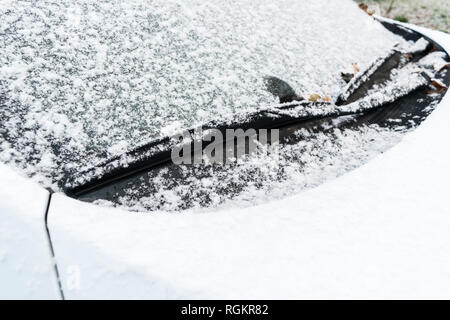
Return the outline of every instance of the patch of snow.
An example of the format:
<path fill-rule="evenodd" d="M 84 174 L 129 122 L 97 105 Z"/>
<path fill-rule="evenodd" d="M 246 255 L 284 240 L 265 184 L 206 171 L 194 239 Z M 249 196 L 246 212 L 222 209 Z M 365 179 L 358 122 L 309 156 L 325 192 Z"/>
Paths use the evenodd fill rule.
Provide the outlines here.
<path fill-rule="evenodd" d="M 440 66 L 444 65 L 449 62 L 445 61 L 446 55 L 445 53 L 440 51 L 435 51 L 437 52 L 432 52 L 426 56 L 418 62 L 419 66 L 426 67 L 432 67 L 437 71 L 441 70 L 440 69 L 439 65 Z"/>
<path fill-rule="evenodd" d="M 0 299 L 60 299 L 53 262 L 45 227 L 44 220 L 48 196 L 48 192 L 24 177 L 13 171 L 6 165 L 0 164 L 0 277 Z"/>
<path fill-rule="evenodd" d="M 410 48 L 409 47 L 409 52 L 414 53 L 421 52 L 425 50 L 430 44 L 429 41 L 428 41 L 422 37 L 418 41 L 414 42 Z"/>

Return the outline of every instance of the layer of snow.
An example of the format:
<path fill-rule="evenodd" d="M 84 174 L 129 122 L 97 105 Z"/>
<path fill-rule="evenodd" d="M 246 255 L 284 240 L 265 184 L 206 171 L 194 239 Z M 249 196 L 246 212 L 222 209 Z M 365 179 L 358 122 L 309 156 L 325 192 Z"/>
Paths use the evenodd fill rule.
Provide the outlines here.
<path fill-rule="evenodd" d="M 0 96 L 1 135 L 9 142 L 0 144 L 0 152 L 11 154 L 11 163 L 21 167 L 43 185 L 57 188 L 67 174 L 80 171 L 87 166 L 163 134 L 215 120 L 234 120 L 260 108 L 265 108 L 278 102 L 265 89 L 263 79 L 266 75 L 279 77 L 288 82 L 298 93 L 306 95 L 313 93 L 335 97 L 345 84 L 340 76 L 340 70 L 357 62 L 362 69 L 390 49 L 399 39 L 362 11 L 351 1 L 325 1 L 267 0 L 261 1 L 141 0 L 124 1 L 64 0 L 59 1 L 5 0 L 0 3 Z"/>
<path fill-rule="evenodd" d="M 53 261 L 45 228 L 44 219 L 48 196 L 48 192 L 29 180 L 20 176 L 5 165 L 0 164 L 0 287 L 0 299 L 59 299 L 59 290 L 57 284 Z"/>
<path fill-rule="evenodd" d="M 297 130 L 290 135 L 291 141 L 294 135 L 296 143 L 282 144 L 273 151 L 264 149 L 262 153 L 252 155 L 231 164 L 214 166 L 206 164 L 182 166 L 174 165 L 152 170 L 146 174 L 126 182 L 122 182 L 117 195 L 110 190 L 107 198 L 113 202 L 98 200 L 96 204 L 127 207 L 133 210 L 177 210 L 195 207 L 236 206 L 249 206 L 272 200 L 316 186 L 358 167 L 399 142 L 401 138 L 416 126 L 414 119 L 410 116 L 408 129 L 400 124 L 395 126 L 402 119 L 390 119 L 392 126 L 387 128 L 374 125 L 364 125 L 345 127 L 336 127 L 337 123 L 349 125 L 354 121 L 353 116 L 344 116 L 337 119 L 323 122 L 315 128 Z M 434 65 L 446 62 L 444 53 L 439 55 L 435 52 L 415 63 L 402 62 L 400 68 L 391 70 L 390 79 L 381 85 L 377 85 L 370 89 L 367 95 L 359 100 L 345 105 L 336 105 L 332 103 L 297 103 L 284 109 L 268 109 L 269 113 L 276 117 L 281 114 L 295 117 L 328 116 L 343 114 L 353 114 L 382 106 L 402 97 L 417 89 L 430 85 L 430 78 L 443 76 L 445 71 L 438 72 Z M 116 167 L 125 167 L 137 160 L 134 155 L 127 154 L 76 176 L 69 184 L 82 185 L 89 181 L 95 180 Z M 88 199 L 105 198 L 104 193 L 86 195 Z M 408 52 L 419 46 L 410 42 L 404 49 Z M 430 102 L 429 113 L 438 102 L 439 94 L 437 100 Z M 139 153 L 138 160 L 143 158 L 145 153 Z M 370 76 L 373 72 L 362 72 L 366 76 Z M 146 153 L 156 152 L 150 148 Z M 374 66 L 380 66 L 381 62 L 376 62 Z M 423 37 L 416 42 L 423 43 Z M 157 152 L 161 145 L 156 145 Z M 402 118 L 409 117 L 403 113 Z"/>
<path fill-rule="evenodd" d="M 226 165 L 213 166 L 202 164 L 198 165 L 176 166 L 148 172 L 142 182 L 134 182 L 120 190 L 125 193 L 117 199 L 117 205 L 131 210 L 144 211 L 165 210 L 169 211 L 192 208 L 209 210 L 214 207 L 245 207 L 277 199 L 315 187 L 362 165 L 399 142 L 407 130 L 395 131 L 375 125 L 361 127 L 357 129 L 348 129 L 326 128 L 332 123 L 324 123 L 319 132 L 313 132 L 305 129 L 295 132 L 297 143 L 280 145 L 276 148 L 261 148 L 260 152 Z M 97 204 L 110 206 L 115 204 L 99 200 Z M 344 120 L 335 120 L 349 123 L 353 121 L 352 116 Z"/>
<path fill-rule="evenodd" d="M 450 146 L 447 140 L 450 135 L 450 96 L 448 92 L 438 107 L 417 130 L 409 134 L 396 146 L 365 165 L 339 178 L 308 191 L 284 199 L 253 207 L 184 215 L 163 213 L 147 214 L 130 213 L 119 209 L 97 207 L 58 195 L 54 198 L 50 215 L 50 223 L 55 240 L 58 264 L 64 268 L 77 265 L 80 276 L 79 286 L 71 290 L 64 284 L 68 298 L 119 298 L 142 297 L 175 298 L 369 298 L 448 298 L 450 294 L 450 236 L 450 211 L 448 203 L 448 184 L 450 180 Z M 450 50 L 450 37 L 444 33 L 417 28 L 436 40 Z"/>

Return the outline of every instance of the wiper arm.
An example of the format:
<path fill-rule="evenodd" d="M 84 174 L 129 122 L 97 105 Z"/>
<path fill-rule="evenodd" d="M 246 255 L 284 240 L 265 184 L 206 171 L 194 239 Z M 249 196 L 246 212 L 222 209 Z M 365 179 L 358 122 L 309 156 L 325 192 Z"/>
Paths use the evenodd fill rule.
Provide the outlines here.
<path fill-rule="evenodd" d="M 81 172 L 67 181 L 65 187 L 65 191 L 68 195 L 78 197 L 91 191 L 129 177 L 140 172 L 151 169 L 157 166 L 171 161 L 171 152 L 177 143 L 169 137 L 165 137 L 138 147 L 122 155 L 107 160 L 88 170 Z M 363 99 L 352 104 L 341 106 L 332 103 L 322 102 L 301 102 L 297 104 L 261 111 L 251 115 L 245 122 L 218 125 L 214 123 L 203 126 L 202 132 L 212 128 L 221 131 L 225 138 L 225 129 L 256 129 L 272 129 L 285 127 L 292 124 L 299 124 L 331 117 L 336 118 L 341 116 L 352 115 L 367 112 L 394 101 L 390 99 L 382 101 L 375 99 Z M 396 92 L 393 99 L 398 99 L 427 84 L 428 80 L 419 74 L 415 85 L 405 90 L 393 88 Z M 193 137 L 195 129 L 190 129 L 189 134 Z M 202 141 L 203 148 L 207 145 Z"/>
<path fill-rule="evenodd" d="M 364 113 L 379 108 L 426 86 L 429 82 L 429 77 L 423 73 L 411 74 L 408 83 L 393 82 L 371 95 L 367 95 L 368 90 L 375 84 L 380 83 L 379 78 L 385 79 L 391 68 L 399 67 L 404 61 L 397 50 L 393 50 L 384 58 L 375 62 L 367 71 L 362 73 L 352 81 L 334 103 L 297 101 L 301 99 L 287 84 L 282 83 L 280 79 L 274 78 L 268 80 L 268 85 L 273 87 L 273 94 L 278 94 L 280 101 L 293 101 L 293 102 L 253 113 L 248 116 L 245 120 L 233 123 L 222 123 L 212 122 L 203 126 L 201 130 L 216 129 L 222 132 L 225 138 L 225 129 L 269 129 L 282 128 L 294 124 L 306 123 L 327 118 L 333 118 Z M 163 164 L 170 163 L 172 149 L 180 143 L 169 137 L 164 137 L 141 145 L 122 155 L 111 158 L 73 176 L 66 181 L 64 191 L 70 196 L 79 197 L 87 193 L 130 177 L 141 172 L 149 170 Z M 202 148 L 211 143 L 201 140 Z M 188 133 L 193 136 L 196 129 L 189 129 Z M 421 57 L 425 52 L 421 52 L 416 55 Z"/>

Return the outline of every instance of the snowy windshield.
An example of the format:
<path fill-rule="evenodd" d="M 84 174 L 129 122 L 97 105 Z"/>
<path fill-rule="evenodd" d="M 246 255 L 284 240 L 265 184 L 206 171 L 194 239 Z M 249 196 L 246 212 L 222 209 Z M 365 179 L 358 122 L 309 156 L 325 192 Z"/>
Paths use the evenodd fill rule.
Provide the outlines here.
<path fill-rule="evenodd" d="M 3 161 L 15 163 L 47 185 L 54 184 L 64 177 L 64 172 L 78 171 L 114 154 L 118 154 L 140 143 L 212 120 L 229 121 L 279 102 L 264 86 L 264 76 L 274 76 L 284 80 L 301 95 L 317 94 L 334 98 L 345 84 L 340 75 L 341 70 L 356 63 L 362 69 L 400 40 L 350 1 L 247 0 L 237 1 L 169 0 L 93 1 L 85 0 L 33 1 L 5 0 L 0 3 L 0 133 L 3 137 L 0 148 Z"/>

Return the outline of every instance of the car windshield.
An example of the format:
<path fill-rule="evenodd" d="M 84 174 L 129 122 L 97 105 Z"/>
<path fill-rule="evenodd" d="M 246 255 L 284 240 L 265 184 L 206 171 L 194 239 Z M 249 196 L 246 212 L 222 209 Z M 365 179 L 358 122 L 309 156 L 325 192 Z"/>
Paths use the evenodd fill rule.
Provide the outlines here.
<path fill-rule="evenodd" d="M 79 171 L 103 159 L 122 152 L 146 141 L 214 120 L 230 121 L 279 102 L 264 86 L 264 77 L 271 76 L 283 79 L 297 92 L 305 96 L 316 94 L 335 98 L 345 84 L 340 76 L 341 70 L 354 64 L 363 69 L 401 40 L 368 16 L 351 1 L 302 1 L 292 0 L 268 1 L 198 1 L 194 0 L 166 1 L 88 1 L 84 0 L 34 1 L 7 0 L 0 3 L 0 69 L 1 133 L 4 138 L 0 145 L 3 160 L 14 162 L 47 185 L 57 186 L 66 172 Z"/>
<path fill-rule="evenodd" d="M 448 56 L 438 45 L 407 29 L 374 19 L 350 0 L 210 1 L 184 0 L 77 1 L 69 0 L 48 1 L 6 0 L 0 3 L 0 161 L 14 166 L 46 187 L 86 201 L 122 206 L 134 210 L 171 210 L 228 205 L 251 205 L 312 187 L 357 167 L 397 143 L 405 133 L 425 119 L 439 101 L 449 77 L 443 66 L 448 65 Z M 170 136 L 194 128 L 210 128 L 211 123 L 225 128 L 257 125 L 258 129 L 280 128 L 280 145 L 263 145 L 263 154 L 249 154 L 230 164 L 219 166 L 213 164 L 179 165 L 167 162 Z"/>

